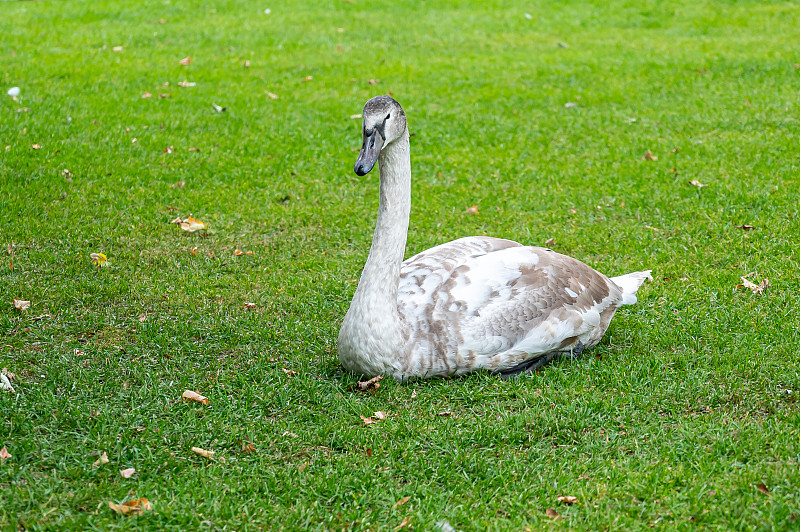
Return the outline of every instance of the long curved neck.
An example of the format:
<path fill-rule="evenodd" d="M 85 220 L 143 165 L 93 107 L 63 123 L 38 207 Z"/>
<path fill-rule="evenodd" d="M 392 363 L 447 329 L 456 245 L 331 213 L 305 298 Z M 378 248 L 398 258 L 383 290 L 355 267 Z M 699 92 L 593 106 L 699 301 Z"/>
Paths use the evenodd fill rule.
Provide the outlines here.
<path fill-rule="evenodd" d="M 385 147 L 381 152 L 378 161 L 380 177 L 380 194 L 378 216 L 371 248 L 353 302 L 369 305 L 376 312 L 388 312 L 392 318 L 397 318 L 397 298 L 400 269 L 404 254 L 407 237 L 411 202 L 410 193 L 411 173 L 409 136 L 407 128 L 401 137 Z"/>

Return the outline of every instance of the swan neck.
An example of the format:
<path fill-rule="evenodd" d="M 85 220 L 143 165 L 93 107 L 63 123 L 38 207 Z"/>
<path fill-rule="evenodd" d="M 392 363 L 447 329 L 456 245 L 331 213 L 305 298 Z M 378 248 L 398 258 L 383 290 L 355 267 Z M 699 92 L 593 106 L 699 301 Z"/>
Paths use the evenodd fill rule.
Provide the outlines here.
<path fill-rule="evenodd" d="M 383 148 L 379 157 L 380 191 L 378 215 L 371 248 L 357 291 L 372 303 L 377 304 L 393 316 L 397 315 L 397 298 L 400 270 L 405 250 L 410 212 L 410 187 L 411 177 L 409 136 L 407 128 L 401 137 Z"/>

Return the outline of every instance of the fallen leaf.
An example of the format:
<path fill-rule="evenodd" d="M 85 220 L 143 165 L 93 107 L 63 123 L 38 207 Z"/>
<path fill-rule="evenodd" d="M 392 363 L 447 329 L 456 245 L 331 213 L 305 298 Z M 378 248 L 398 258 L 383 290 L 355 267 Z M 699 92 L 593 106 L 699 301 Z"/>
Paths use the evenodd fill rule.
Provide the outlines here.
<path fill-rule="evenodd" d="M 313 76 L 309 76 L 311 75 L 305 77 L 300 81 L 307 82 L 311 81 L 313 80 Z"/>
<path fill-rule="evenodd" d="M 452 414 L 452 412 L 450 411 L 442 411 L 437 414 L 437 415 L 442 416 L 451 416 Z"/>
<path fill-rule="evenodd" d="M 402 521 L 397 527 L 394 528 L 395 532 L 409 525 L 410 521 L 410 518 L 406 517 Z"/>
<path fill-rule="evenodd" d="M 245 255 L 255 255 L 255 252 L 251 250 L 249 250 L 245 252 Z"/>
<path fill-rule="evenodd" d="M 207 450 L 197 447 L 191 447 L 191 451 L 210 460 L 213 460 L 213 456 L 215 452 L 216 451 L 211 451 Z"/>
<path fill-rule="evenodd" d="M 93 463 L 93 467 L 98 467 L 103 464 L 109 463 L 109 459 L 107 453 L 103 452 L 98 459 L 98 460 Z"/>
<path fill-rule="evenodd" d="M 400 506 L 405 504 L 406 503 L 410 500 L 410 496 L 406 496 L 396 502 L 392 507 L 392 509 L 395 509 Z"/>
<path fill-rule="evenodd" d="M 107 257 L 102 253 L 90 253 L 90 257 L 94 265 L 98 267 L 102 267 L 106 265 L 108 261 Z"/>
<path fill-rule="evenodd" d="M 196 86 L 196 82 L 190 82 L 186 80 L 183 81 L 179 82 L 178 81 L 178 86 L 185 88 L 192 87 Z"/>
<path fill-rule="evenodd" d="M 247 309 L 251 309 L 256 308 L 257 305 L 255 303 L 251 302 L 246 302 L 242 305 Z"/>
<path fill-rule="evenodd" d="M 255 448 L 254 444 L 250 443 L 246 444 L 243 443 L 241 452 L 244 453 L 251 453 L 256 452 L 256 448 Z"/>
<path fill-rule="evenodd" d="M 415 399 L 417 396 L 417 391 L 415 391 L 417 390 L 413 391 L 410 397 L 411 399 Z"/>
<path fill-rule="evenodd" d="M 366 426 L 367 425 L 373 424 L 377 423 L 377 421 L 371 417 L 366 417 L 362 415 L 360 417 Z"/>
<path fill-rule="evenodd" d="M 276 94 L 271 92 L 267 92 L 267 95 L 269 99 L 271 99 L 275 100 L 279 98 L 280 97 Z"/>
<path fill-rule="evenodd" d="M 467 213 L 472 214 L 478 214 L 479 212 L 477 204 L 472 206 L 468 207 L 466 210 Z"/>
<path fill-rule="evenodd" d="M 30 301 L 24 300 L 13 299 L 13 306 L 21 311 L 23 311 L 30 307 L 31 303 Z"/>
<path fill-rule="evenodd" d="M 380 375 L 366 381 L 360 381 L 357 385 L 359 390 L 365 391 L 371 388 L 376 389 L 380 387 L 379 383 L 384 377 Z"/>
<path fill-rule="evenodd" d="M 240 249 L 237 248 L 233 253 L 234 256 L 240 256 L 244 255 L 244 252 Z"/>
<path fill-rule="evenodd" d="M 748 231 L 754 228 L 754 226 L 745 224 L 740 226 L 735 226 L 735 227 L 743 230 Z"/>
<path fill-rule="evenodd" d="M 368 457 L 372 457 L 373 453 L 373 450 L 371 448 L 367 448 L 369 449 L 366 449 L 366 453 Z"/>
<path fill-rule="evenodd" d="M 208 405 L 210 401 L 208 398 L 195 392 L 191 390 L 185 390 L 182 395 L 183 399 L 190 401 L 198 402 L 204 405 Z"/>
<path fill-rule="evenodd" d="M 756 488 L 762 493 L 766 495 L 770 495 L 770 491 L 767 487 L 763 482 L 761 482 L 757 484 Z"/>
<path fill-rule="evenodd" d="M 294 376 L 299 374 L 297 371 L 291 370 L 284 368 L 282 368 L 282 371 L 288 376 Z"/>
<path fill-rule="evenodd" d="M 708 185 L 704 184 L 697 180 L 692 180 L 691 179 L 690 184 L 699 188 L 703 188 L 704 187 Z"/>
<path fill-rule="evenodd" d="M 577 210 L 573 208 L 570 208 L 569 210 L 570 214 L 577 214 Z"/>
<path fill-rule="evenodd" d="M 657 156 L 653 155 L 653 154 L 650 150 L 646 150 L 648 151 L 642 157 L 643 160 L 657 160 L 658 158 Z"/>
<path fill-rule="evenodd" d="M 190 147 L 189 146 L 188 151 L 193 152 L 198 152 L 199 150 L 198 148 L 194 147 Z"/>
<path fill-rule="evenodd" d="M 586 475 L 582 475 L 578 477 L 578 480 L 586 480 L 590 479 L 590 476 Z"/>
<path fill-rule="evenodd" d="M 146 91 L 146 92 L 143 93 L 141 97 L 142 99 L 146 99 L 152 97 L 152 94 Z"/>
<path fill-rule="evenodd" d="M 122 52 L 124 49 L 124 47 L 122 46 L 115 46 L 111 49 L 115 52 Z"/>
<path fill-rule="evenodd" d="M 555 519 L 561 518 L 561 516 L 556 510 L 547 508 L 545 512 L 546 516 Z"/>
<path fill-rule="evenodd" d="M 190 64 L 192 60 L 190 56 L 187 56 L 179 61 L 179 64 L 184 65 L 188 65 Z"/>
<path fill-rule="evenodd" d="M 558 495 L 557 500 L 565 504 L 570 505 L 575 504 L 578 500 L 576 496 L 559 496 Z"/>
<path fill-rule="evenodd" d="M 379 80 L 377 79 L 370 79 L 368 82 L 369 85 L 375 85 L 379 83 Z"/>
<path fill-rule="evenodd" d="M 374 417 L 378 420 L 385 420 L 387 416 L 385 412 L 383 411 L 377 411 L 373 413 Z"/>
<path fill-rule="evenodd" d="M 548 238 L 545 242 L 546 245 L 549 246 L 554 246 L 556 242 L 554 239 L 555 238 Z"/>
<path fill-rule="evenodd" d="M 145 498 L 140 498 L 140 499 L 128 501 L 121 505 L 109 501 L 109 507 L 116 513 L 124 515 L 138 515 L 144 513 L 142 512 L 152 510 L 152 504 Z"/>
<path fill-rule="evenodd" d="M 180 225 L 181 229 L 188 232 L 192 233 L 197 231 L 206 229 L 206 225 L 201 221 L 194 219 L 191 215 L 185 219 L 177 218 L 171 222 Z"/>
<path fill-rule="evenodd" d="M 37 150 L 41 148 L 41 145 L 37 144 L 33 144 L 31 147 L 33 148 L 31 149 Z"/>
<path fill-rule="evenodd" d="M 136 471 L 136 469 L 134 468 L 127 468 L 125 469 L 120 471 L 120 474 L 123 478 L 128 479 L 132 477 Z"/>
<path fill-rule="evenodd" d="M 171 93 L 160 93 L 158 97 L 162 99 L 171 98 Z"/>
<path fill-rule="evenodd" d="M 0 450 L 0 461 L 2 461 L 12 457 L 12 456 L 8 451 L 5 445 Z"/>
<path fill-rule="evenodd" d="M 197 255 L 199 252 L 197 247 L 192 247 L 190 250 L 190 251 L 193 255 Z"/>
<path fill-rule="evenodd" d="M 753 294 L 761 294 L 764 290 L 770 286 L 770 284 L 767 278 L 763 280 L 757 285 L 747 279 L 746 277 L 742 276 L 741 278 L 743 285 L 737 285 L 737 288 L 743 287 L 751 290 Z"/>
<path fill-rule="evenodd" d="M 175 183 L 171 185 L 170 184 L 170 188 L 177 189 L 181 189 L 185 187 L 185 181 L 179 181 Z"/>
<path fill-rule="evenodd" d="M 298 467 L 298 471 L 301 472 L 305 470 L 308 466 L 308 463 L 303 463 Z"/>

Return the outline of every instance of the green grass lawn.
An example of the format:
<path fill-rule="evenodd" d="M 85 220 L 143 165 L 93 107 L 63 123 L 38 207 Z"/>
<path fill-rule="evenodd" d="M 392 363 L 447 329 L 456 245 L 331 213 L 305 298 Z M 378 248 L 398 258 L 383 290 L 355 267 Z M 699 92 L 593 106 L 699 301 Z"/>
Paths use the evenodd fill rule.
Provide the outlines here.
<path fill-rule="evenodd" d="M 307 2 L 84 1 L 0 2 L 0 366 L 13 373 L 14 392 L 0 392 L 0 443 L 12 456 L 0 462 L 0 529 L 120 529 L 229 530 L 284 529 L 429 530 L 444 520 L 457 530 L 777 530 L 800 529 L 800 286 L 797 251 L 800 234 L 800 81 L 797 2 L 383 2 L 366 0 Z M 337 361 L 336 338 L 370 245 L 377 206 L 377 176 L 357 178 L 351 170 L 361 142 L 358 114 L 368 97 L 389 92 L 405 107 L 412 136 L 413 204 L 406 256 L 463 235 L 491 235 L 554 248 L 611 275 L 652 268 L 655 279 L 641 288 L 639 304 L 619 311 L 601 345 L 576 360 L 560 360 L 534 375 L 509 382 L 484 374 L 400 385 L 385 379 L 374 394 L 358 392 Z M 147 497 L 154 507 L 140 516 L 117 516 L 107 503 Z M 186 233 L 169 221 L 191 214 L 208 224 L 208 232 Z M 744 277 L 771 282 L 762 295 L 737 287 Z M 209 406 L 180 401 L 186 388 L 208 396 Z M 368 426 L 360 418 L 384 410 L 387 419 Z M 97 269 L 89 254 L 105 253 L 110 262 Z M 191 452 L 193 446 L 216 451 L 212 461 Z M 13 307 L 13 299 L 32 301 L 24 313 Z M 562 494 L 578 497 L 571 507 L 556 500 Z M 21 91 L 16 102 L 5 91 L 17 85 Z M 92 466 L 103 451 L 111 462 Z"/>

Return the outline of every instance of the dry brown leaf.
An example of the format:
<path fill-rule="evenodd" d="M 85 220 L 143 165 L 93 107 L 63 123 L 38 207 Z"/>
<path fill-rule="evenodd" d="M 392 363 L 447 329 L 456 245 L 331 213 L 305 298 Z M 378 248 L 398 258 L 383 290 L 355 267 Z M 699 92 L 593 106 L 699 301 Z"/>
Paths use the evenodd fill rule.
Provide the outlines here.
<path fill-rule="evenodd" d="M 256 448 L 255 448 L 254 444 L 250 443 L 246 444 L 243 443 L 242 448 L 242 453 L 251 453 L 256 452 Z"/>
<path fill-rule="evenodd" d="M 369 85 L 375 85 L 379 83 L 379 80 L 377 79 L 370 79 L 368 82 Z"/>
<path fill-rule="evenodd" d="M 190 401 L 198 402 L 204 405 L 208 405 L 210 402 L 208 398 L 195 392 L 191 390 L 185 390 L 182 395 L 182 399 Z"/>
<path fill-rule="evenodd" d="M 188 151 L 192 152 L 196 152 L 201 151 L 196 147 L 190 147 L 189 146 Z"/>
<path fill-rule="evenodd" d="M 404 528 L 409 525 L 410 521 L 410 517 L 405 517 L 402 521 L 397 527 L 394 528 L 395 532 Z"/>
<path fill-rule="evenodd" d="M 576 496 L 559 496 L 558 495 L 557 500 L 565 504 L 570 505 L 575 504 L 578 500 Z"/>
<path fill-rule="evenodd" d="M 190 250 L 190 251 L 193 255 L 197 255 L 199 252 L 197 247 L 192 247 Z"/>
<path fill-rule="evenodd" d="M 280 97 L 276 94 L 271 92 L 267 92 L 267 95 L 269 99 L 271 99 L 275 100 L 279 98 Z"/>
<path fill-rule="evenodd" d="M 299 374 L 297 371 L 291 370 L 284 368 L 282 368 L 282 371 L 288 376 L 294 376 Z"/>
<path fill-rule="evenodd" d="M 152 94 L 146 91 L 142 94 L 141 98 L 144 99 L 151 98 L 152 96 Z"/>
<path fill-rule="evenodd" d="M 392 509 L 395 509 L 400 506 L 405 504 L 406 503 L 410 500 L 410 496 L 406 496 L 396 502 L 392 507 Z"/>
<path fill-rule="evenodd" d="M 762 493 L 766 495 L 770 495 L 770 491 L 767 487 L 763 482 L 761 482 L 757 484 L 756 488 Z"/>
<path fill-rule="evenodd" d="M 479 213 L 478 206 L 476 205 L 472 205 L 466 209 L 466 212 L 469 214 L 477 214 Z"/>
<path fill-rule="evenodd" d="M 377 423 L 377 421 L 371 417 L 366 417 L 362 415 L 360 417 L 366 426 L 367 425 L 373 424 Z"/>
<path fill-rule="evenodd" d="M 548 238 L 545 242 L 546 245 L 549 246 L 554 246 L 556 242 L 554 238 Z"/>
<path fill-rule="evenodd" d="M 442 411 L 437 414 L 437 415 L 442 416 L 451 416 L 452 414 L 452 412 L 450 411 Z"/>
<path fill-rule="evenodd" d="M 165 153 L 170 154 L 172 153 L 174 149 L 173 146 L 168 146 L 163 149 L 164 154 Z"/>
<path fill-rule="evenodd" d="M 146 313 L 141 313 L 138 319 L 140 323 L 142 323 L 148 320 L 148 317 Z"/>
<path fill-rule="evenodd" d="M 160 93 L 158 97 L 162 99 L 171 98 L 171 93 Z"/>
<path fill-rule="evenodd" d="M 109 463 L 109 459 L 107 453 L 103 452 L 98 459 L 98 460 L 93 463 L 93 467 L 98 467 L 103 464 Z"/>
<path fill-rule="evenodd" d="M 307 82 L 311 81 L 313 80 L 313 76 L 309 76 L 311 75 L 305 77 L 300 81 Z"/>
<path fill-rule="evenodd" d="M 743 225 L 737 226 L 734 227 L 741 229 L 745 231 L 748 231 L 755 228 L 753 227 L 755 226 L 744 224 Z"/>
<path fill-rule="evenodd" d="M 753 294 L 761 294 L 764 290 L 770 286 L 768 279 L 766 278 L 757 285 L 747 279 L 747 278 L 743 276 L 739 279 L 741 279 L 743 284 L 737 285 L 737 289 L 743 287 L 751 290 Z"/>
<path fill-rule="evenodd" d="M 256 253 L 253 251 L 249 250 L 245 252 L 245 255 L 253 255 Z"/>
<path fill-rule="evenodd" d="M 547 508 L 545 512 L 546 516 L 555 519 L 561 518 L 561 516 L 556 510 Z"/>
<path fill-rule="evenodd" d="M 385 420 L 387 416 L 386 412 L 382 411 L 377 411 L 373 413 L 373 416 L 378 420 Z"/>
<path fill-rule="evenodd" d="M 187 56 L 179 61 L 179 64 L 184 65 L 188 65 L 190 64 L 192 60 L 190 56 Z"/>
<path fill-rule="evenodd" d="M 185 181 L 181 180 L 183 181 L 179 181 L 170 185 L 170 188 L 177 189 L 181 189 L 185 187 Z"/>
<path fill-rule="evenodd" d="M 215 451 L 206 450 L 198 447 L 191 447 L 191 451 L 210 460 L 213 460 L 213 456 L 215 452 Z"/>
<path fill-rule="evenodd" d="M 570 214 L 577 214 L 577 210 L 573 208 L 570 208 L 569 210 Z"/>
<path fill-rule="evenodd" d="M 384 378 L 380 375 L 366 381 L 362 381 L 358 382 L 357 386 L 360 391 L 365 391 L 371 388 L 378 389 L 380 386 L 379 382 Z"/>
<path fill-rule="evenodd" d="M 242 305 L 247 309 L 252 309 L 256 308 L 257 305 L 255 303 L 251 302 L 246 302 Z"/>
<path fill-rule="evenodd" d="M 24 300 L 13 299 L 13 306 L 18 309 L 18 310 L 23 311 L 30 307 L 31 303 L 30 301 Z"/>
<path fill-rule="evenodd" d="M 152 510 L 152 504 L 145 498 L 140 498 L 140 499 L 128 501 L 120 505 L 109 501 L 109 507 L 116 513 L 124 515 L 138 515 L 144 512 Z"/>
<path fill-rule="evenodd" d="M 8 451 L 5 445 L 0 450 L 0 461 L 3 461 L 7 459 L 12 457 L 12 456 Z"/>
<path fill-rule="evenodd" d="M 41 149 L 41 145 L 37 144 L 34 144 L 30 147 L 35 150 Z"/>
<path fill-rule="evenodd" d="M 298 467 L 298 471 L 301 472 L 305 470 L 308 466 L 308 464 L 307 462 L 302 464 Z"/>
<path fill-rule="evenodd" d="M 240 256 L 244 255 L 244 252 L 240 249 L 237 248 L 233 253 L 234 256 Z"/>
<path fill-rule="evenodd" d="M 691 179 L 690 184 L 699 188 L 702 188 L 707 186 L 708 185 L 704 184 L 697 180 L 692 180 Z"/>
<path fill-rule="evenodd" d="M 134 468 L 127 468 L 125 469 L 120 471 L 120 474 L 123 478 L 128 479 L 132 477 L 136 471 L 136 469 Z"/>
<path fill-rule="evenodd" d="M 646 150 L 648 151 L 642 157 L 643 160 L 656 160 L 659 158 L 653 154 L 650 150 Z"/>
<path fill-rule="evenodd" d="M 372 457 L 373 453 L 373 450 L 371 448 L 367 448 L 369 449 L 366 449 L 366 453 L 368 457 Z"/>

